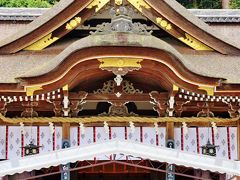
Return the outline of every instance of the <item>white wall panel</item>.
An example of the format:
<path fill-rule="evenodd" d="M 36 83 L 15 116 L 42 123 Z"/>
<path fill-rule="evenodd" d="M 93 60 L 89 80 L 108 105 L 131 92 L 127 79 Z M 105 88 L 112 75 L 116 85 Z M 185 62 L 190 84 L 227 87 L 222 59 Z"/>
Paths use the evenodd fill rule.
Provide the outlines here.
<path fill-rule="evenodd" d="M 93 138 L 94 140 L 93 135 L 93 127 L 86 127 L 85 129 L 85 133 L 80 135 L 80 147 L 83 147 L 93 143 Z"/>
<path fill-rule="evenodd" d="M 231 159 L 233 160 L 237 160 L 238 158 L 237 152 L 238 154 L 237 146 L 238 148 L 237 143 L 237 138 L 240 138 L 240 137 L 237 137 L 237 128 L 235 127 L 231 127 L 229 128 L 230 132 L 229 137 L 230 135 L 229 139 L 230 137 L 230 143 Z"/>
<path fill-rule="evenodd" d="M 218 128 L 217 132 L 218 131 L 215 135 L 215 145 L 216 145 L 220 146 L 217 148 L 217 157 L 222 158 L 228 159 L 228 147 L 227 132 L 227 128 L 225 127 L 218 127 L 217 130 Z"/>
<path fill-rule="evenodd" d="M 196 128 L 188 128 L 188 133 L 183 135 L 184 139 L 184 151 L 192 153 L 197 153 L 197 143 Z"/>
<path fill-rule="evenodd" d="M 156 132 L 154 128 L 152 127 L 143 127 L 143 144 L 147 144 L 149 145 L 156 146 Z"/>
<path fill-rule="evenodd" d="M 62 127 L 57 127 L 59 126 L 55 127 L 55 150 L 58 150 L 62 148 Z"/>
<path fill-rule="evenodd" d="M 53 150 L 53 136 L 50 131 L 50 128 L 47 126 L 42 126 L 38 129 L 40 129 L 39 136 L 40 134 L 39 138 L 39 142 L 40 146 L 43 146 L 40 149 L 40 153 L 44 153 L 49 152 Z"/>
<path fill-rule="evenodd" d="M 78 145 L 78 127 L 71 127 L 70 130 L 70 143 L 71 147 L 74 147 Z"/>
<path fill-rule="evenodd" d="M 164 147 L 166 146 L 166 128 L 164 127 L 159 127 L 158 133 L 159 131 L 158 138 L 158 142 L 159 146 Z"/>
<path fill-rule="evenodd" d="M 9 126 L 8 133 L 8 159 L 13 159 L 20 158 L 22 154 L 20 153 L 22 153 L 22 149 L 21 146 L 22 148 L 21 131 L 20 126 Z"/>
<path fill-rule="evenodd" d="M 181 128 L 175 128 L 174 131 L 174 135 L 175 145 L 175 149 L 181 150 L 181 142 L 182 144 L 181 135 Z"/>
<path fill-rule="evenodd" d="M 6 159 L 6 126 L 0 126 L 0 159 Z"/>

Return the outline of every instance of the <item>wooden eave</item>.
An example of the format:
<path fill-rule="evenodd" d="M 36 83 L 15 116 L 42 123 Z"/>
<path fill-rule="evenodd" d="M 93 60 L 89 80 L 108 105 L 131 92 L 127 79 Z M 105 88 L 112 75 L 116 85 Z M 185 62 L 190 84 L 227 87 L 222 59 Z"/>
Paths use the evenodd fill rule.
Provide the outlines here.
<path fill-rule="evenodd" d="M 72 3 L 66 5 L 62 11 L 61 11 L 53 17 L 49 18 L 50 17 L 44 15 L 38 18 L 31 23 L 26 27 L 27 31 L 26 32 L 22 31 L 15 34 L 17 37 L 17 39 L 11 40 L 11 38 L 7 40 L 1 44 L 0 42 L 0 54 L 6 54 L 15 53 L 23 49 L 37 41 L 43 38 L 47 35 L 52 32 L 53 33 L 53 37 L 66 35 L 67 33 L 71 31 L 72 30 L 66 30 L 65 27 L 67 22 L 77 15 L 81 15 L 84 19 L 80 22 L 83 23 L 86 18 L 85 15 L 89 15 L 95 11 L 95 8 L 87 10 L 86 7 L 94 0 L 73 0 Z M 56 6 L 56 7 L 49 10 L 48 15 L 52 13 L 54 14 L 55 11 L 58 11 L 60 4 Z M 40 20 L 44 22 L 40 25 L 39 26 L 37 22 Z M 65 28 L 64 32 L 61 31 Z M 63 1 L 59 3 L 64 3 Z M 16 35 L 18 34 L 21 36 Z"/>
<path fill-rule="evenodd" d="M 224 41 L 223 39 L 215 35 L 207 29 L 205 29 L 201 26 L 198 24 L 203 24 L 203 22 L 195 17 L 189 12 L 178 4 L 175 0 L 162 0 L 158 1 L 154 0 L 145 0 L 150 6 L 153 9 L 147 9 L 143 7 L 143 9 L 142 13 L 148 17 L 154 22 L 156 22 L 156 18 L 159 17 L 163 17 L 165 18 L 176 26 L 178 27 L 184 32 L 189 34 L 200 41 L 201 42 L 207 45 L 217 51 L 223 54 L 232 54 L 239 55 L 240 53 L 240 49 L 229 43 Z M 174 9 L 179 8 L 180 10 L 179 12 Z M 204 24 L 206 27 L 207 28 L 208 24 Z M 150 11 L 152 11 L 155 13 L 150 13 Z M 185 11 L 182 14 L 181 11 Z M 176 6 L 171 6 L 174 4 Z M 156 15 L 151 15 L 154 14 Z"/>
<path fill-rule="evenodd" d="M 233 54 L 237 55 L 240 54 L 240 50 L 235 46 L 230 44 L 221 38 L 215 35 L 207 28 L 205 29 L 198 25 L 198 23 L 203 24 L 200 19 L 196 21 L 197 18 L 192 16 L 195 16 L 188 12 L 180 13 L 186 10 L 173 0 L 162 0 L 158 1 L 152 0 L 147 0 L 137 3 L 132 0 L 126 0 L 130 3 L 133 2 L 139 5 L 139 8 L 142 14 L 144 15 L 157 25 L 158 27 L 162 28 L 157 22 L 157 18 L 162 18 L 167 20 L 171 24 L 173 28 L 171 30 L 167 30 L 167 32 L 176 38 L 186 38 L 185 33 L 191 36 L 204 45 L 206 45 L 220 53 L 225 54 Z M 18 38 L 11 41 L 11 38 L 7 41 L 0 45 L 0 54 L 4 54 L 15 53 L 44 38 L 49 35 L 51 41 L 48 45 L 63 37 L 81 24 L 95 14 L 97 6 L 93 8 L 86 8 L 89 4 L 95 2 L 92 0 L 73 0 L 71 4 L 66 5 L 63 10 L 59 12 L 53 17 L 49 19 L 47 16 L 43 15 L 40 19 L 48 19 L 44 21 L 46 22 L 37 26 L 36 23 L 39 19 L 37 19 L 26 28 L 30 30 L 25 33 L 19 33 L 21 34 Z M 66 29 L 66 25 L 72 20 L 77 17 L 81 17 L 81 22 L 71 29 Z M 56 8 L 50 9 L 48 15 L 52 11 L 58 11 L 57 5 Z M 178 12 L 173 5 L 174 4 L 181 9 Z M 145 8 L 144 3 L 151 7 L 149 8 Z M 103 3 L 99 1 L 99 2 L 94 4 Z M 207 27 L 206 23 L 203 25 Z M 111 1 L 106 1 L 107 3 Z"/>

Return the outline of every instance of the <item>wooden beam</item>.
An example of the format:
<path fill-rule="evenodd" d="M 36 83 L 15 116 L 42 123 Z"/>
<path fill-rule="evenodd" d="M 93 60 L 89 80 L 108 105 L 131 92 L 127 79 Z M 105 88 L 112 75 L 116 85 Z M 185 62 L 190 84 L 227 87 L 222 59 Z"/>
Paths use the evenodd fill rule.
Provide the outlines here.
<path fill-rule="evenodd" d="M 167 122 L 166 125 L 166 140 L 173 139 L 174 139 L 174 122 Z"/>
<path fill-rule="evenodd" d="M 238 120 L 237 129 L 237 139 L 238 149 L 237 147 L 238 153 L 238 160 L 240 160 L 240 120 Z M 240 176 L 239 179 L 240 180 Z"/>
<path fill-rule="evenodd" d="M 70 137 L 70 123 L 63 123 L 62 126 L 62 138 L 64 139 L 68 139 L 69 141 Z"/>

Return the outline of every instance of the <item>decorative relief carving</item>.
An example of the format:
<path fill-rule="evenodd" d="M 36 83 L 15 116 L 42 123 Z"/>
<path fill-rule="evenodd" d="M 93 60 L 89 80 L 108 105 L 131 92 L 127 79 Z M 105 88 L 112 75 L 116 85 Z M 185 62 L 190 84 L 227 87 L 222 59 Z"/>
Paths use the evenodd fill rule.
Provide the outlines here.
<path fill-rule="evenodd" d="M 150 9 L 150 6 L 143 0 L 128 0 L 129 4 L 130 3 L 137 9 L 141 12 L 142 12 L 142 9 L 143 7 L 147 9 Z"/>
<path fill-rule="evenodd" d="M 183 111 L 183 106 L 186 104 L 190 103 L 190 101 L 176 101 L 175 106 L 175 116 L 177 117 L 181 117 L 181 115 Z"/>
<path fill-rule="evenodd" d="M 128 94 L 141 94 L 144 92 L 139 90 L 140 89 L 135 89 L 135 86 L 134 88 L 133 83 L 129 83 L 131 82 L 125 80 L 124 82 L 123 80 L 122 87 L 123 93 Z"/>
<path fill-rule="evenodd" d="M 34 110 L 35 109 L 33 108 L 38 106 L 38 102 L 22 102 L 22 106 L 26 109 L 21 113 L 21 117 L 25 117 L 27 118 L 34 117 L 38 117 L 38 113 Z"/>
<path fill-rule="evenodd" d="M 167 113 L 167 109 L 168 107 L 167 102 L 168 104 L 167 100 L 163 100 L 159 99 L 159 93 L 155 91 L 154 91 L 150 93 L 149 94 L 151 98 L 153 100 L 149 102 L 152 104 L 153 104 L 153 110 L 157 112 L 159 116 L 159 117 L 163 117 L 168 116 Z"/>
<path fill-rule="evenodd" d="M 240 111 L 240 103 L 238 102 L 230 102 L 224 101 L 222 102 L 228 105 L 228 110 L 227 110 L 229 114 L 229 115 L 231 118 L 235 118 L 239 117 Z"/>
<path fill-rule="evenodd" d="M 119 6 L 123 4 L 123 0 L 115 0 L 115 4 Z"/>
<path fill-rule="evenodd" d="M 203 102 L 199 102 L 198 101 L 197 106 L 202 109 L 199 113 L 198 111 L 197 117 L 214 117 L 214 113 L 210 111 L 210 108 L 214 106 L 214 104 L 212 103 Z"/>
<path fill-rule="evenodd" d="M 32 44 L 24 49 L 25 50 L 34 50 L 32 51 L 36 50 L 35 51 L 44 49 L 45 48 L 51 44 L 59 39 L 58 37 L 53 37 L 52 33 L 49 34 L 41 39 Z"/>
<path fill-rule="evenodd" d="M 127 105 L 126 107 L 125 103 L 117 102 L 113 102 L 111 106 L 109 108 L 109 112 L 107 113 L 103 113 L 98 115 L 101 116 L 116 116 L 125 117 L 134 116 L 138 116 L 138 115 L 132 112 L 129 113 L 128 110 Z"/>
<path fill-rule="evenodd" d="M 148 31 L 146 25 L 139 23 L 133 23 L 132 20 L 133 9 L 128 9 L 125 7 L 121 6 L 121 7 L 116 8 L 118 9 L 112 8 L 110 11 L 111 19 L 111 23 L 104 23 L 100 25 L 97 26 L 97 30 L 95 32 L 91 32 L 92 35 L 97 34 L 106 34 L 120 32 L 137 34 L 146 35 L 151 35 L 152 31 Z"/>
<path fill-rule="evenodd" d="M 92 3 L 87 6 L 88 9 L 92 9 L 92 8 L 96 7 L 95 12 L 97 12 L 111 0 L 93 0 Z"/>
<path fill-rule="evenodd" d="M 186 33 L 185 32 L 185 37 L 182 37 L 178 38 L 179 40 L 191 47 L 196 50 L 212 50 L 211 48 L 199 41 L 193 37 Z"/>
<path fill-rule="evenodd" d="M 80 100 L 70 100 L 70 116 L 73 117 L 77 117 L 79 112 L 82 111 L 83 107 L 83 104 L 87 103 L 85 102 L 87 101 L 83 101 L 87 98 L 88 93 L 83 91 L 79 91 L 81 92 L 78 92 L 78 99 Z"/>
<path fill-rule="evenodd" d="M 138 70 L 142 67 L 140 63 L 140 62 L 144 61 L 142 59 L 130 58 L 106 58 L 102 59 L 98 59 L 101 63 L 99 67 L 100 68 L 103 70 L 106 70 L 112 72 L 116 75 L 120 75 L 122 76 L 126 75 L 129 71 Z"/>
<path fill-rule="evenodd" d="M 163 29 L 168 31 L 172 29 L 172 27 L 171 23 L 170 23 L 166 20 L 160 17 L 157 17 L 156 20 L 157 24 L 161 26 Z"/>
<path fill-rule="evenodd" d="M 62 110 L 63 106 L 61 101 L 53 101 L 54 109 L 53 110 L 55 114 L 55 117 L 62 117 L 63 115 L 63 114 Z"/>
<path fill-rule="evenodd" d="M 133 83 L 128 82 L 130 81 L 123 80 L 120 86 L 121 88 L 121 92 L 119 89 L 115 89 L 117 88 L 117 84 L 112 80 L 105 82 L 102 89 L 97 89 L 99 90 L 94 91 L 94 94 L 110 94 L 119 93 L 123 94 L 121 93 L 128 94 L 141 94 L 144 92 L 139 90 L 140 89 L 135 89 L 135 86 L 134 88 Z"/>
<path fill-rule="evenodd" d="M 5 116 L 7 112 L 7 108 L 6 107 L 7 103 L 8 102 L 0 101 L 0 113 L 4 116 Z"/>
<path fill-rule="evenodd" d="M 68 30 L 72 30 L 76 28 L 76 27 L 80 25 L 81 21 L 81 17 L 75 17 L 75 18 L 70 21 L 70 22 L 66 24 L 66 29 Z"/>

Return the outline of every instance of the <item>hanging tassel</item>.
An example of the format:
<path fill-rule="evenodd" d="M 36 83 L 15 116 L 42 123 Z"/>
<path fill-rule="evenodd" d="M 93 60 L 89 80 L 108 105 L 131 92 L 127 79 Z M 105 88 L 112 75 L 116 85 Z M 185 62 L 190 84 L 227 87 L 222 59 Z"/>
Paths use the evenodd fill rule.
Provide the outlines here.
<path fill-rule="evenodd" d="M 218 129 L 215 122 L 211 122 L 211 123 L 215 137 L 217 135 L 218 131 Z"/>
<path fill-rule="evenodd" d="M 159 133 L 158 123 L 156 122 L 154 124 L 154 128 L 157 136 Z"/>
<path fill-rule="evenodd" d="M 24 135 L 25 134 L 24 123 L 22 122 L 20 122 L 20 126 L 21 134 Z"/>
<path fill-rule="evenodd" d="M 133 122 L 131 120 L 129 123 L 131 131 L 131 133 L 134 133 L 135 131 L 135 127 Z"/>
<path fill-rule="evenodd" d="M 110 129 L 107 122 L 105 120 L 103 124 L 104 124 L 105 133 L 108 134 L 109 134 Z"/>
<path fill-rule="evenodd" d="M 188 128 L 186 123 L 184 122 L 182 122 L 182 125 L 183 131 L 185 135 L 188 134 Z"/>
<path fill-rule="evenodd" d="M 83 123 L 81 122 L 79 124 L 81 136 L 82 135 L 86 134 L 85 133 L 85 128 Z"/>
<path fill-rule="evenodd" d="M 51 135 L 52 134 L 54 134 L 55 130 L 54 124 L 51 122 L 49 122 L 49 127 Z"/>

